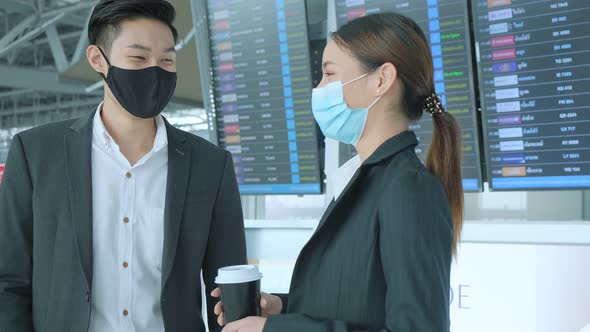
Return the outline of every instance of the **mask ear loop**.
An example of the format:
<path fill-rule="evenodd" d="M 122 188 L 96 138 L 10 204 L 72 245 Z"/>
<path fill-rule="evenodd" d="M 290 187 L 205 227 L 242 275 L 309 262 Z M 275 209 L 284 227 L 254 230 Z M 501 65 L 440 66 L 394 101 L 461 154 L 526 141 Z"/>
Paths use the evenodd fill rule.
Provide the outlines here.
<path fill-rule="evenodd" d="M 384 96 L 382 95 L 378 97 L 367 107 L 367 110 L 371 110 L 369 109 L 371 108 Z M 380 92 L 380 90 L 377 91 Z"/>
<path fill-rule="evenodd" d="M 343 84 L 342 86 L 344 86 L 348 84 L 352 83 L 365 77 L 370 74 L 368 73 L 366 73 L 362 75 Z M 383 96 L 379 96 L 367 107 L 367 111 L 368 110 L 376 104 L 382 97 Z"/>
<path fill-rule="evenodd" d="M 112 66 L 108 58 L 100 46 L 97 46 L 101 54 L 102 54 L 106 61 L 109 66 L 109 68 L 112 67 Z M 99 74 L 106 82 L 106 78 L 104 74 L 99 72 Z"/>
<path fill-rule="evenodd" d="M 383 97 L 381 96 L 377 97 L 367 108 L 367 110 L 369 110 Z"/>
<path fill-rule="evenodd" d="M 369 112 L 372 107 L 382 98 L 382 96 L 378 96 L 367 108 L 367 112 Z M 366 124 L 365 124 L 357 141 L 354 145 L 356 146 L 356 145 L 362 136 L 364 132 L 366 129 Z"/>
<path fill-rule="evenodd" d="M 347 82 L 343 84 L 342 85 L 342 86 L 346 86 L 347 85 L 363 78 L 367 76 L 370 73 L 366 73 L 362 75 Z"/>

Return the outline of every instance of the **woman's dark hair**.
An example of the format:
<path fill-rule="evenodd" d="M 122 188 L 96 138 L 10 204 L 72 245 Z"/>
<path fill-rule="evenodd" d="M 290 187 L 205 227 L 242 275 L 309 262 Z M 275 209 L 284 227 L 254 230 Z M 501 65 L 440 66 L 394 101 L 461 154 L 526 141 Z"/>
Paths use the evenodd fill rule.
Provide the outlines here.
<path fill-rule="evenodd" d="M 178 38 L 178 33 L 173 24 L 176 14 L 174 7 L 167 0 L 101 0 L 95 7 L 90 18 L 88 26 L 88 37 L 91 45 L 97 45 L 104 49 L 105 52 L 109 53 L 113 42 L 120 33 L 121 23 L 125 20 L 132 19 L 145 18 L 157 20 L 167 25 L 170 29 L 173 35 L 175 44 Z"/>
<path fill-rule="evenodd" d="M 435 93 L 433 62 L 427 40 L 422 30 L 411 18 L 395 13 L 382 13 L 369 15 L 348 22 L 331 35 L 338 46 L 349 51 L 369 71 L 374 71 L 387 62 L 393 64 L 397 70 L 397 76 L 401 82 L 401 111 L 411 121 L 419 121 L 425 110 L 425 101 Z M 446 192 L 452 214 L 453 224 L 453 241 L 452 250 L 455 255 L 460 236 L 463 222 L 463 194 L 461 170 L 462 140 L 460 129 L 454 116 L 446 112 L 433 114 L 433 137 L 426 163 L 428 169 L 439 178 Z"/>

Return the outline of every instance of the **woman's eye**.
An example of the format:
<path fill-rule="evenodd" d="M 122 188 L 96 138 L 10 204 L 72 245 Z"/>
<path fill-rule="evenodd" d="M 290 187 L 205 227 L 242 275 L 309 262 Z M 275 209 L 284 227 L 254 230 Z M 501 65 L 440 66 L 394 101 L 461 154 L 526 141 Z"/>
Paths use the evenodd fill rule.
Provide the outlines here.
<path fill-rule="evenodd" d="M 141 60 L 141 61 L 145 60 L 145 58 L 141 56 L 131 56 L 131 58 L 133 58 L 135 60 Z"/>

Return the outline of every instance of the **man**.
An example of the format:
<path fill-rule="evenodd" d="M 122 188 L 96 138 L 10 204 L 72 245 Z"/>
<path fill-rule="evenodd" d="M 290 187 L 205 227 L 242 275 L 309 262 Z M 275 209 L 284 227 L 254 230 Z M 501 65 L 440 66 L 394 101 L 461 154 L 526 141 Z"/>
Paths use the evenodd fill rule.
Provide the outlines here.
<path fill-rule="evenodd" d="M 245 237 L 238 187 L 230 154 L 197 137 L 172 127 L 160 114 L 171 98 L 176 84 L 176 55 L 174 49 L 177 33 L 172 24 L 175 14 L 173 7 L 165 0 L 102 0 L 95 8 L 89 23 L 88 62 L 104 79 L 105 100 L 93 114 L 81 119 L 47 125 L 18 134 L 13 139 L 0 192 L 0 331 L 12 332 L 123 331 L 205 331 L 201 310 L 201 269 L 208 294 L 215 288 L 214 281 L 218 267 L 246 263 Z M 207 297 L 210 330 L 218 330 L 213 313 L 214 299 Z"/>

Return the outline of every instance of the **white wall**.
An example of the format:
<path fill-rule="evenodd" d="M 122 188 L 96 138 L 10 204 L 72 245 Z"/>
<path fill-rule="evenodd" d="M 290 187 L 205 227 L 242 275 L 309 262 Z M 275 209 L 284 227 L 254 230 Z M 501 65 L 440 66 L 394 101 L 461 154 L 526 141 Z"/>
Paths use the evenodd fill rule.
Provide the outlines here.
<path fill-rule="evenodd" d="M 580 221 L 589 218 L 588 211 L 583 211 L 589 206 L 588 197 L 583 191 L 568 191 L 492 192 L 486 191 L 482 193 L 471 193 L 465 194 L 465 217 L 472 222 L 484 222 L 508 220 L 513 221 L 519 220 L 523 222 L 530 221 Z"/>
<path fill-rule="evenodd" d="M 590 194 L 581 191 L 489 192 L 465 195 L 466 223 L 463 234 L 463 241 L 456 264 L 453 268 L 451 286 L 453 297 L 451 304 L 452 332 L 580 332 L 590 321 L 590 284 L 586 281 L 590 275 L 590 229 L 589 214 Z M 249 257 L 259 264 L 265 277 L 261 283 L 266 292 L 287 292 L 296 257 L 313 232 L 324 208 L 325 196 L 283 197 L 266 197 L 262 217 L 266 214 L 279 219 L 273 220 L 251 220 L 246 222 Z"/>
<path fill-rule="evenodd" d="M 576 246 L 470 243 L 463 243 L 452 269 L 451 286 L 451 332 L 580 332 L 590 321 L 590 285 L 587 281 L 590 274 L 590 246 Z M 248 229 L 248 236 L 250 255 L 258 255 L 257 261 L 264 276 L 262 284 L 264 292 L 287 292 L 294 264 L 294 257 L 290 255 L 289 248 L 296 252 L 312 230 L 272 229 Z M 283 232 L 292 234 L 282 241 L 279 234 Z"/>

